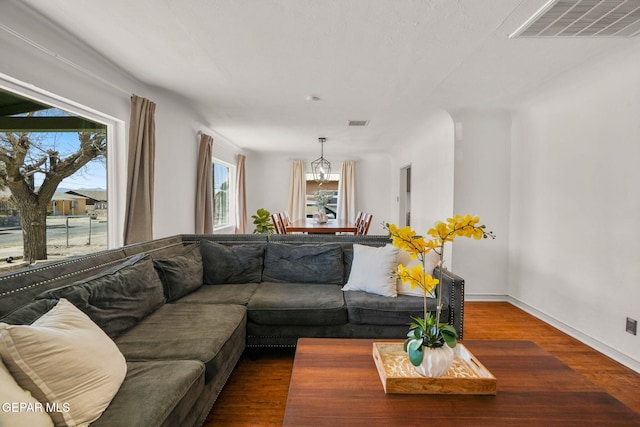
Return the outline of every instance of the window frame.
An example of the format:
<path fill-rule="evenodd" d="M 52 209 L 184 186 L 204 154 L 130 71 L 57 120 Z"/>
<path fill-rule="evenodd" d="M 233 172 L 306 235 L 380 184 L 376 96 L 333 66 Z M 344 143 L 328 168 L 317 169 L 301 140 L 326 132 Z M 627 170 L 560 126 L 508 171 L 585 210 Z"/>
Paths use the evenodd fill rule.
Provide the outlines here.
<path fill-rule="evenodd" d="M 108 220 L 107 225 L 107 247 L 110 249 L 124 246 L 124 214 L 126 202 L 126 185 L 127 165 L 126 160 L 127 152 L 122 148 L 126 146 L 126 127 L 125 122 L 81 104 L 23 82 L 0 72 L 0 88 L 51 106 L 105 125 L 107 136 L 107 198 L 108 202 L 107 209 Z"/>

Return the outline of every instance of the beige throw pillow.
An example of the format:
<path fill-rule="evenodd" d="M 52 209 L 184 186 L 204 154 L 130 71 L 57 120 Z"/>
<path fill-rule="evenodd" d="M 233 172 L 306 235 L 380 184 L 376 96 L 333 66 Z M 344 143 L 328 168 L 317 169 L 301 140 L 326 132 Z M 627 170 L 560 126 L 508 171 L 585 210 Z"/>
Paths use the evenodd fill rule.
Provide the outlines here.
<path fill-rule="evenodd" d="M 127 368 L 126 361 L 113 341 L 81 311 L 65 299 L 61 299 L 58 304 L 30 325 L 11 325 L 0 322 L 0 356 L 18 384 L 50 409 L 49 414 L 57 426 L 85 426 L 99 418 L 119 389 L 125 377 Z"/>
<path fill-rule="evenodd" d="M 16 382 L 2 362 L 0 360 L 0 426 L 5 427 L 53 427 L 53 422 L 45 410 L 45 406 L 34 398 L 30 393 L 22 389 Z"/>

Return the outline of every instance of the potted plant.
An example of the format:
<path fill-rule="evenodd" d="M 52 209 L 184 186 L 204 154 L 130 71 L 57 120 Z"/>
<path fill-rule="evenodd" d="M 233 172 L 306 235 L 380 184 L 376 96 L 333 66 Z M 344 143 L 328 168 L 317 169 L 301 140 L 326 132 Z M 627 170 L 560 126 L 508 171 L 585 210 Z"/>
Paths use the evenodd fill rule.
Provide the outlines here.
<path fill-rule="evenodd" d="M 454 241 L 457 236 L 478 239 L 495 237 L 492 232 L 485 232 L 485 225 L 478 225 L 479 217 L 457 215 L 444 222 L 438 222 L 427 233 L 431 239 L 419 236 L 409 227 L 399 228 L 393 224 L 386 224 L 394 246 L 409 253 L 412 259 L 420 261 L 413 267 L 399 264 L 396 273 L 399 279 L 414 289 L 417 285 L 423 292 L 423 318 L 413 317 L 404 347 L 410 361 L 421 375 L 431 377 L 441 376 L 447 371 L 453 361 L 453 348 L 456 344 L 457 333 L 452 325 L 441 323 L 440 318 L 442 307 L 442 293 L 439 286 L 442 282 L 443 259 L 445 243 Z M 434 278 L 425 270 L 426 254 L 433 250 L 438 256 L 438 278 Z M 435 314 L 427 310 L 427 297 L 433 290 L 437 298 Z"/>
<path fill-rule="evenodd" d="M 323 223 L 327 223 L 327 216 L 325 208 L 330 201 L 332 197 L 331 192 L 322 190 L 318 190 L 314 192 L 314 196 L 316 201 L 316 206 L 318 210 L 318 222 Z"/>
<path fill-rule="evenodd" d="M 274 233 L 274 226 L 271 219 L 271 215 L 269 211 L 265 209 L 261 208 L 257 210 L 256 215 L 252 215 L 253 223 L 255 225 L 254 234 L 265 234 L 270 235 Z"/>

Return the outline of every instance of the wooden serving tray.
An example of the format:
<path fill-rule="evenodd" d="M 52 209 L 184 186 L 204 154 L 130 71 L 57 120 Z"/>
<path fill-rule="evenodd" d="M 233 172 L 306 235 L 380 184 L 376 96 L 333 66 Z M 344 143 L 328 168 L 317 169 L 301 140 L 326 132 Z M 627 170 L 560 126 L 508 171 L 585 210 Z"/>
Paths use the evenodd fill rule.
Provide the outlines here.
<path fill-rule="evenodd" d="M 497 380 L 488 369 L 483 366 L 463 344 L 457 344 L 454 348 L 454 361 L 451 367 L 443 376 L 434 378 L 424 377 L 417 373 L 408 359 L 407 355 L 403 348 L 403 343 L 385 342 L 373 342 L 373 356 L 385 393 L 394 394 L 457 394 L 496 395 Z"/>

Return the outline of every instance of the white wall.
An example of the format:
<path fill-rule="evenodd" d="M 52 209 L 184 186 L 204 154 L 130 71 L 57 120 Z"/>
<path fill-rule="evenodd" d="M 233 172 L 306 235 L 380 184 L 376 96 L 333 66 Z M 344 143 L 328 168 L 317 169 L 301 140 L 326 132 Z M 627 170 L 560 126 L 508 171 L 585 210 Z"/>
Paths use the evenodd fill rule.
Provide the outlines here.
<path fill-rule="evenodd" d="M 512 151 L 511 226 L 509 292 L 515 302 L 535 312 L 570 333 L 640 372 L 640 337 L 625 333 L 625 320 L 627 316 L 640 320 L 640 229 L 637 224 L 640 207 L 640 167 L 640 53 L 630 51 L 606 60 L 596 66 L 570 74 L 542 90 L 515 116 Z"/>
<path fill-rule="evenodd" d="M 206 133 L 208 129 L 202 128 L 192 110 L 185 105 L 177 95 L 158 90 L 151 94 L 149 99 L 156 103 L 156 148 L 153 233 L 154 238 L 164 237 L 182 233 L 192 233 L 195 229 L 195 194 L 197 159 L 199 138 L 197 132 L 201 130 Z"/>
<path fill-rule="evenodd" d="M 263 208 L 273 213 L 288 210 L 288 193 L 290 177 L 291 158 L 288 154 L 280 153 L 262 153 L 247 151 L 245 160 L 246 172 L 247 212 L 248 223 L 246 233 L 252 233 L 255 227 L 252 223 L 251 215 L 254 215 L 259 208 Z"/>
<path fill-rule="evenodd" d="M 479 241 L 474 239 L 458 238 L 453 244 L 453 259 L 452 270 L 465 279 L 465 293 L 470 299 L 497 298 L 505 298 L 508 292 L 508 246 L 509 238 L 511 117 L 509 113 L 498 111 L 460 111 L 452 114 L 456 131 L 456 146 L 454 204 L 454 213 L 460 215 L 469 214 L 480 217 L 481 222 L 497 236 L 495 240 L 488 239 Z"/>
<path fill-rule="evenodd" d="M 434 225 L 436 221 L 445 219 L 453 213 L 453 186 L 454 170 L 453 166 L 454 150 L 454 133 L 453 122 L 450 115 L 444 111 L 436 111 L 426 116 L 424 121 L 416 127 L 415 132 L 406 140 L 399 143 L 397 147 L 390 150 L 394 152 L 393 181 L 395 211 L 393 222 L 400 222 L 398 199 L 400 189 L 399 182 L 400 169 L 409 165 L 411 166 L 411 227 L 421 235 Z"/>
<path fill-rule="evenodd" d="M 356 189 L 357 193 L 356 212 L 361 211 L 369 213 L 373 215 L 372 220 L 368 234 L 377 235 L 386 235 L 387 231 L 383 228 L 383 223 L 388 223 L 397 214 L 392 203 L 394 191 L 397 193 L 397 189 L 391 187 L 390 177 L 393 175 L 391 157 L 388 153 L 369 153 L 361 156 L 356 160 Z"/>
<path fill-rule="evenodd" d="M 405 140 L 398 143 L 397 148 L 391 148 L 394 153 L 393 160 L 392 180 L 394 215 L 390 222 L 399 223 L 399 196 L 400 186 L 399 182 L 400 170 L 404 167 L 411 165 L 411 227 L 419 234 L 425 234 L 435 223 L 451 216 L 453 211 L 454 165 L 454 126 L 451 116 L 446 112 L 441 110 L 425 114 L 425 120 L 416 126 L 416 131 Z M 451 265 L 451 251 L 446 251 L 445 256 L 445 265 Z"/>

